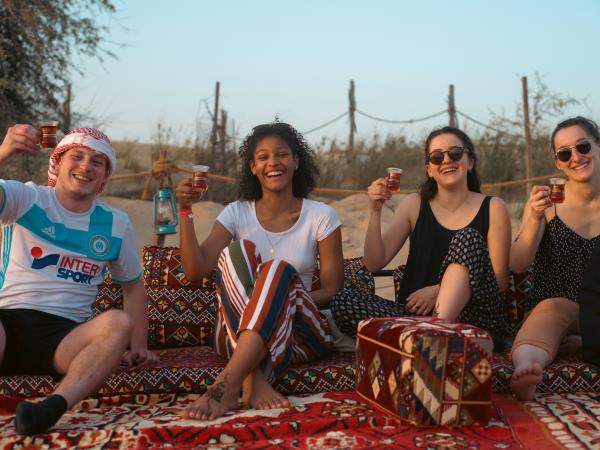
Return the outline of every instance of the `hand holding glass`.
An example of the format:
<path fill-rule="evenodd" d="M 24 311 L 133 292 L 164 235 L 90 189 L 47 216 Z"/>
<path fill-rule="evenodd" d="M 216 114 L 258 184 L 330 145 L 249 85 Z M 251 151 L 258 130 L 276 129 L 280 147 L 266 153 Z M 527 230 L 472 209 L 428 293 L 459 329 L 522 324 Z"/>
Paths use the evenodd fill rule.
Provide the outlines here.
<path fill-rule="evenodd" d="M 566 180 L 562 178 L 551 178 L 550 181 L 551 189 L 550 196 L 550 200 L 554 203 L 560 203 L 564 202 L 565 198 L 565 192 L 564 192 Z"/>
<path fill-rule="evenodd" d="M 40 146 L 41 149 L 53 150 L 57 145 L 57 139 L 58 121 L 46 120 L 39 122 Z"/>
<path fill-rule="evenodd" d="M 387 171 L 388 171 L 387 184 L 387 189 L 392 192 L 398 192 L 400 189 L 400 180 L 403 170 L 398 168 L 388 168 Z"/>
<path fill-rule="evenodd" d="M 207 190 L 208 186 L 208 179 L 207 175 L 209 170 L 209 166 L 203 165 L 192 165 L 193 174 L 192 183 L 192 188 L 202 190 L 203 194 Z"/>

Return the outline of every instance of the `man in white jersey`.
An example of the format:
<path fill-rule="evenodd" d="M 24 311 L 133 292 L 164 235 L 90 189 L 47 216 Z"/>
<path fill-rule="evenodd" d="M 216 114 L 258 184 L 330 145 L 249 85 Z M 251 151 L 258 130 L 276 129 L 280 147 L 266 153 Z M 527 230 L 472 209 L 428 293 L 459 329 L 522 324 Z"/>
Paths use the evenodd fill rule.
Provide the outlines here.
<path fill-rule="evenodd" d="M 15 421 L 18 434 L 32 435 L 43 432 L 55 424 L 65 411 L 94 392 L 121 363 L 132 365 L 155 361 L 157 357 L 147 349 L 147 327 L 146 293 L 141 276 L 141 269 L 132 226 L 126 214 L 107 205 L 97 199 L 116 167 L 116 155 L 107 136 L 95 129 L 81 128 L 66 134 L 50 156 L 48 187 L 10 180 L 0 180 L 0 223 L 2 227 L 2 249 L 0 264 L 0 374 L 56 374 L 64 376 L 53 394 L 40 403 L 22 401 L 17 407 Z M 37 153 L 38 131 L 30 125 L 16 125 L 9 129 L 0 147 L 0 166 L 16 154 L 24 152 Z M 107 265 L 113 279 L 123 286 L 124 310 L 110 310 L 90 320 L 91 308 Z"/>

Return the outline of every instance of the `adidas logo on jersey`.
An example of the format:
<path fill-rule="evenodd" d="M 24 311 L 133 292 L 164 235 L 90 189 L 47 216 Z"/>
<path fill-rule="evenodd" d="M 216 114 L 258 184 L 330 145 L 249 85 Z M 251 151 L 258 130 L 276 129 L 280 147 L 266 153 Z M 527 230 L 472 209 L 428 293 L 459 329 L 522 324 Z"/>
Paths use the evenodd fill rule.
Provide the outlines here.
<path fill-rule="evenodd" d="M 54 238 L 55 236 L 55 226 L 50 226 L 41 229 L 41 232 L 49 236 Z"/>

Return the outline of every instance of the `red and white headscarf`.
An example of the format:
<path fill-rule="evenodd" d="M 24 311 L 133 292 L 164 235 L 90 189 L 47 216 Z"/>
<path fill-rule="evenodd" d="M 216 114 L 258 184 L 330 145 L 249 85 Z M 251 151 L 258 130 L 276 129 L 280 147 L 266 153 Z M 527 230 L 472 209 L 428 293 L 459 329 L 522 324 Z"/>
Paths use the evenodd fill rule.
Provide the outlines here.
<path fill-rule="evenodd" d="M 94 128 L 78 128 L 65 135 L 51 154 L 49 159 L 48 180 L 48 186 L 55 187 L 58 174 L 58 164 L 61 157 L 68 150 L 78 147 L 84 147 L 99 153 L 105 156 L 109 162 L 106 179 L 115 172 L 117 163 L 115 152 L 109 139 L 105 134 Z M 98 193 L 102 192 L 106 184 L 106 182 L 101 185 Z"/>

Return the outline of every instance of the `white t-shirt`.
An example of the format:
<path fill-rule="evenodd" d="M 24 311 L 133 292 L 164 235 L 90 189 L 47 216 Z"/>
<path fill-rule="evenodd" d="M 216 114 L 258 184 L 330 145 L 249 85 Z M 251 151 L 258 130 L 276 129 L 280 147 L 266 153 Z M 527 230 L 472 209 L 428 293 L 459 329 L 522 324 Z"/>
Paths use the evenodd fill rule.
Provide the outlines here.
<path fill-rule="evenodd" d="M 275 258 L 284 260 L 293 266 L 300 275 L 305 287 L 310 291 L 312 283 L 312 276 L 314 269 L 318 250 L 317 242 L 326 238 L 341 225 L 334 209 L 323 203 L 307 199 L 303 199 L 300 216 L 295 224 L 284 232 L 275 233 L 265 230 L 257 219 L 254 201 L 236 201 L 227 205 L 216 219 L 232 234 L 234 240 L 247 239 L 254 242 L 263 262 Z M 274 252 L 272 256 L 269 251 L 272 246 Z"/>
<path fill-rule="evenodd" d="M 0 180 L 0 185 L 5 197 L 4 205 L 0 205 L 0 223 L 2 227 L 2 251 L 0 259 L 0 308 L 24 308 L 37 310 L 64 317 L 79 322 L 85 321 L 91 314 L 91 308 L 97 293 L 97 287 L 103 280 L 104 269 L 108 264 L 113 280 L 122 284 L 134 282 L 141 277 L 141 266 L 132 226 L 126 214 L 97 200 L 87 213 L 74 213 L 67 210 L 59 203 L 53 188 L 38 186 L 31 182 L 26 184 L 16 181 Z"/>

